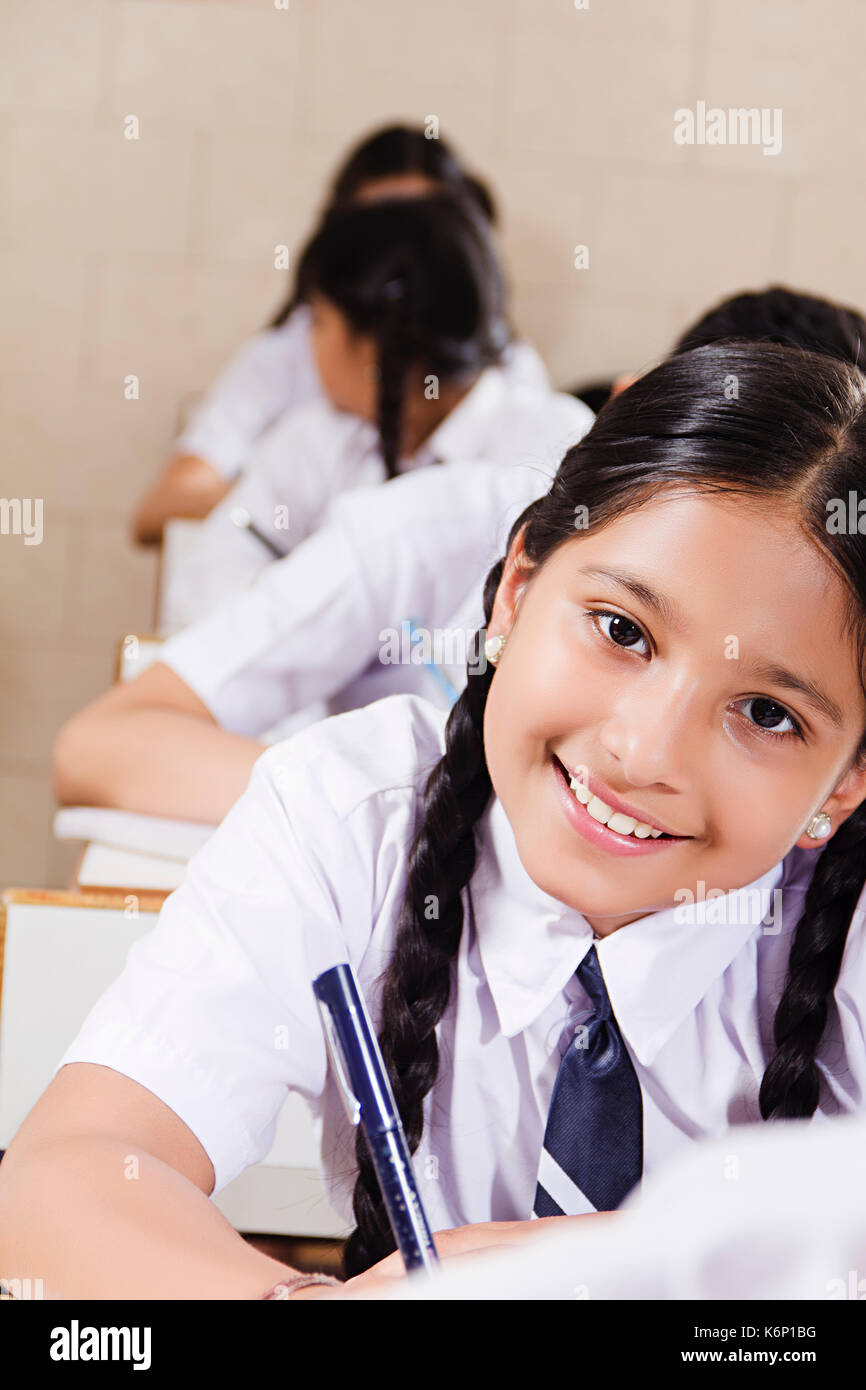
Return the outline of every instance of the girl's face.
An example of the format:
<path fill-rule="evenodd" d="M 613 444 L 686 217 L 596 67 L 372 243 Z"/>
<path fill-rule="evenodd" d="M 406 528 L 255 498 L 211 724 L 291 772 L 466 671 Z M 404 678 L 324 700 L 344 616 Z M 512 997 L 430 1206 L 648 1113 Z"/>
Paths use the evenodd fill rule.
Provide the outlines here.
<path fill-rule="evenodd" d="M 508 637 L 488 694 L 484 726 L 486 756 L 495 792 L 505 806 L 523 866 L 543 891 L 581 912 L 601 935 L 678 901 L 677 890 L 726 892 L 753 882 L 781 860 L 795 843 L 819 850 L 824 843 L 804 836 L 812 815 L 825 810 L 835 830 L 866 795 L 866 770 L 849 769 L 866 717 L 854 656 L 842 629 L 847 590 L 789 515 L 773 516 L 766 506 L 677 490 L 600 529 L 564 542 L 534 574 L 516 537 L 498 591 L 487 632 Z M 679 837 L 672 839 L 617 833 L 602 827 L 571 792 L 563 767 L 601 798 L 625 802 L 635 817 Z"/>
<path fill-rule="evenodd" d="M 323 388 L 331 402 L 337 409 L 353 413 L 371 421 L 375 420 L 377 405 L 377 350 L 374 338 L 354 332 L 342 312 L 329 299 L 317 294 L 310 299 L 312 347 L 315 363 Z"/>
<path fill-rule="evenodd" d="M 382 176 L 378 178 L 369 180 L 358 187 L 354 195 L 357 202 L 373 202 L 385 199 L 404 197 L 422 197 L 433 193 L 439 186 L 437 182 L 423 173 L 407 172 Z"/>

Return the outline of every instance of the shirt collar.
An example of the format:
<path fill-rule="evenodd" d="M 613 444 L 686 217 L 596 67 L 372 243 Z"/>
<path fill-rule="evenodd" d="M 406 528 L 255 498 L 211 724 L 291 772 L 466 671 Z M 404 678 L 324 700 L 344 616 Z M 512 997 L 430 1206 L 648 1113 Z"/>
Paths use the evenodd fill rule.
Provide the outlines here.
<path fill-rule="evenodd" d="M 644 916 L 596 943 L 598 957 L 616 1019 L 624 1036 L 641 1063 L 649 1066 L 663 1045 L 697 1005 L 746 942 L 761 926 L 784 876 L 785 859 L 757 879 L 720 897 L 679 904 Z M 471 884 L 472 900 L 479 952 L 503 1034 L 511 1038 L 528 1027 L 565 987 L 593 942 L 594 931 L 583 915 L 540 890 L 522 865 L 511 826 L 501 802 L 494 796 L 479 825 L 483 848 Z"/>

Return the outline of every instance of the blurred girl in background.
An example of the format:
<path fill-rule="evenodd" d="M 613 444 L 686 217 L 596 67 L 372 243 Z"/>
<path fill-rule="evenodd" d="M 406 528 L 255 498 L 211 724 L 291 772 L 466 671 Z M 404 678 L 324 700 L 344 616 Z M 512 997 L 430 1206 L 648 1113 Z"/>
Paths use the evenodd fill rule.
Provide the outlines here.
<path fill-rule="evenodd" d="M 584 405 L 543 385 L 521 383 L 503 363 L 510 343 L 502 270 L 486 222 L 465 199 L 441 192 L 427 197 L 352 204 L 331 214 L 303 251 L 297 272 L 296 298 L 309 314 L 313 361 L 325 396 L 285 414 L 259 439 L 238 482 L 196 531 L 172 569 L 171 630 L 205 615 L 226 597 L 254 579 L 275 558 L 281 558 L 318 527 L 331 500 L 341 491 L 386 480 L 428 464 L 480 460 L 509 466 L 529 462 L 552 471 L 556 456 L 585 430 L 592 416 Z"/>
<path fill-rule="evenodd" d="M 222 497 L 242 468 L 253 444 L 269 426 L 296 406 L 324 396 L 311 343 L 311 312 L 293 290 L 270 324 L 244 344 L 216 380 L 175 443 L 173 457 L 138 506 L 132 526 L 139 542 L 159 541 L 165 521 L 171 517 L 204 517 Z M 490 194 L 482 182 L 466 172 L 445 140 L 428 138 L 423 129 L 394 124 L 372 134 L 352 151 L 334 179 L 321 220 L 359 201 L 416 197 L 444 188 L 463 195 L 487 222 L 495 221 L 495 208 Z M 543 386 L 548 374 L 537 352 L 528 343 L 512 343 L 506 351 L 504 364 L 516 379 Z"/>

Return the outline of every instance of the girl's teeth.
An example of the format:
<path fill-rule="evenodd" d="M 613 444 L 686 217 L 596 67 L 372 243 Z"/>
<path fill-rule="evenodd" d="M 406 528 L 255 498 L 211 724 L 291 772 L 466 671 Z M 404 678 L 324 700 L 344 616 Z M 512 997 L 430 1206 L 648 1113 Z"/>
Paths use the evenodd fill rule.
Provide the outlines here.
<path fill-rule="evenodd" d="M 593 818 L 617 832 L 625 835 L 632 834 L 637 838 L 659 838 L 662 832 L 620 812 L 615 812 L 599 798 L 593 795 L 577 777 L 571 777 L 570 786 L 576 797 L 586 808 L 588 812 Z"/>

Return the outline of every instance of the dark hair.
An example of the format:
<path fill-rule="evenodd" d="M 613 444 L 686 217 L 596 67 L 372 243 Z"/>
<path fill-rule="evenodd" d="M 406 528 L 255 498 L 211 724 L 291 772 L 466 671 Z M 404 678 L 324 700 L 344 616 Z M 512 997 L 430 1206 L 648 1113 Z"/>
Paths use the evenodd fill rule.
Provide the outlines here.
<path fill-rule="evenodd" d="M 496 209 L 492 194 L 482 181 L 464 170 L 448 143 L 441 137 L 429 138 L 423 128 L 394 124 L 375 131 L 352 150 L 336 173 L 320 218 L 319 226 L 336 211 L 340 211 L 353 204 L 366 184 L 405 174 L 425 175 L 444 191 L 462 197 L 491 225 L 496 221 Z M 300 300 L 296 281 L 282 305 L 267 326 L 272 329 L 280 327 L 298 307 Z"/>
<path fill-rule="evenodd" d="M 726 299 L 707 312 L 680 337 L 672 351 L 680 353 L 721 340 L 733 338 L 772 342 L 833 356 L 861 367 L 866 367 L 866 321 L 857 311 L 825 299 L 777 286 L 758 292 L 747 292 Z"/>
<path fill-rule="evenodd" d="M 374 337 L 378 350 L 379 387 L 377 420 L 387 475 L 396 476 L 407 371 L 413 366 L 444 381 L 472 380 L 483 367 L 498 361 L 509 337 L 504 308 L 505 294 L 501 269 L 485 224 L 466 204 L 444 193 L 422 198 L 386 200 L 354 205 L 331 215 L 303 250 L 296 282 L 301 302 L 318 293 L 340 310 L 354 331 Z"/>
<path fill-rule="evenodd" d="M 855 310 L 822 298 L 776 286 L 757 292 L 745 292 L 726 299 L 708 311 L 677 340 L 672 352 L 677 354 L 724 340 L 739 339 L 766 341 L 830 355 L 866 369 L 866 320 Z M 612 383 L 594 383 L 571 388 L 571 394 L 584 401 L 597 414 L 611 397 Z"/>
<path fill-rule="evenodd" d="M 548 493 L 527 508 L 512 527 L 508 546 L 524 525 L 523 546 L 532 565 L 539 568 L 574 532 L 575 507 L 587 507 L 593 532 L 655 498 L 667 487 L 787 504 L 848 588 L 847 630 L 854 641 L 866 698 L 866 539 L 858 534 L 831 534 L 826 528 L 828 499 L 866 492 L 866 378 L 848 365 L 795 349 L 736 342 L 705 347 L 667 359 L 606 406 L 585 437 L 566 453 Z M 423 1134 L 424 1101 L 436 1081 L 439 1063 L 436 1027 L 448 1005 L 463 922 L 462 892 L 472 877 L 476 859 L 475 827 L 492 793 L 483 742 L 483 716 L 494 668 L 469 665 L 467 684 L 446 721 L 444 754 L 425 783 L 423 813 L 413 841 L 393 954 L 383 978 L 380 1042 L 412 1152 Z M 850 922 L 866 873 L 866 802 L 862 802 L 819 853 L 792 941 L 786 979 L 774 1022 L 775 1050 L 762 1079 L 758 1103 L 764 1119 L 811 1116 L 818 1104 L 820 1075 L 816 1062 Z M 394 1249 L 370 1157 L 359 1138 L 354 1210 L 357 1226 L 346 1245 L 347 1272 L 358 1273 Z M 487 574 L 484 592 L 485 624 L 489 622 L 505 556 Z M 439 898 L 439 919 L 429 921 L 424 909 L 431 893 Z M 866 727 L 853 760 L 866 756 Z M 736 400 L 724 388 L 736 380 Z"/>
<path fill-rule="evenodd" d="M 482 181 L 466 172 L 444 138 L 428 136 L 424 128 L 395 124 L 376 130 L 352 150 L 336 174 L 332 185 L 328 211 L 353 201 L 364 186 L 375 181 L 403 174 L 419 174 L 466 196 L 489 222 L 495 222 L 496 212 L 492 195 Z"/>

